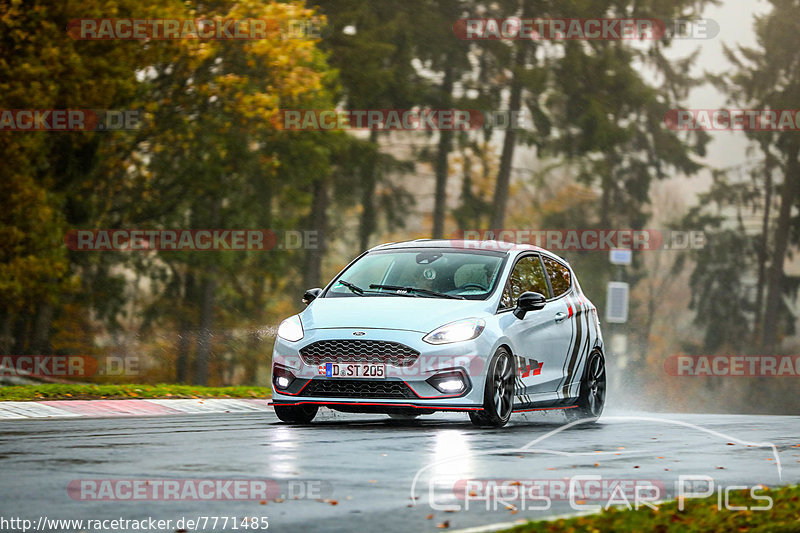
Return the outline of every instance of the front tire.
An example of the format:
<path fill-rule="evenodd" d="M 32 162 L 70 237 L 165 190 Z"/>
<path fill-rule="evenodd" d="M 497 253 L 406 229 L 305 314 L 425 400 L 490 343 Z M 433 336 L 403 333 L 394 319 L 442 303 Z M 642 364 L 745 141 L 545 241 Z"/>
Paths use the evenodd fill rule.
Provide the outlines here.
<path fill-rule="evenodd" d="M 495 354 L 488 370 L 484 390 L 484 401 L 483 410 L 469 412 L 470 419 L 474 425 L 482 427 L 502 427 L 509 421 L 513 408 L 514 386 L 514 367 L 511 355 L 505 348 L 500 347 Z"/>
<path fill-rule="evenodd" d="M 566 410 L 567 415 L 570 420 L 589 419 L 589 423 L 597 421 L 603 412 L 606 396 L 606 374 L 604 358 L 600 352 L 594 351 L 590 356 L 587 362 L 581 382 L 579 396 L 577 403 L 577 407 Z"/>
<path fill-rule="evenodd" d="M 300 405 L 292 406 L 274 405 L 275 413 L 280 420 L 287 423 L 298 424 L 306 424 L 311 422 L 318 412 L 318 406 L 314 405 Z"/>
<path fill-rule="evenodd" d="M 414 420 L 420 416 L 420 414 L 415 414 L 395 413 L 389 413 L 388 416 L 392 419 L 405 421 Z"/>

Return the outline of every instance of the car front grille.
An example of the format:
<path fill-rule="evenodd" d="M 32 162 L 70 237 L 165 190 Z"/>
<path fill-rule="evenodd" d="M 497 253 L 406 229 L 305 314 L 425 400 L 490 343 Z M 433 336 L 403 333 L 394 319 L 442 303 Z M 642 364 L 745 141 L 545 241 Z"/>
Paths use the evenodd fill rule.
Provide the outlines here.
<path fill-rule="evenodd" d="M 379 381 L 335 379 L 312 379 L 308 385 L 301 391 L 301 396 L 316 397 L 391 399 L 416 398 L 413 392 L 406 383 L 399 381 Z"/>
<path fill-rule="evenodd" d="M 415 350 L 404 344 L 388 341 L 344 339 L 346 340 L 326 340 L 314 342 L 300 349 L 300 354 L 304 362 L 309 365 L 318 365 L 329 362 L 382 363 L 398 367 L 408 367 L 415 363 L 420 354 Z"/>

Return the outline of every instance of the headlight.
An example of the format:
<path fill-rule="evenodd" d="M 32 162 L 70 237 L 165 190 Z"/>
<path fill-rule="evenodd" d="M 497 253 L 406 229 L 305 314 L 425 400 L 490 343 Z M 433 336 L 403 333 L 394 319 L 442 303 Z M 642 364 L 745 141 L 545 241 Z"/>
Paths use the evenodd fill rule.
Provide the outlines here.
<path fill-rule="evenodd" d="M 293 342 L 298 341 L 303 338 L 304 334 L 301 321 L 298 314 L 288 318 L 281 323 L 276 334 L 285 340 Z"/>
<path fill-rule="evenodd" d="M 443 326 L 432 331 L 423 337 L 423 340 L 431 344 L 443 344 L 464 341 L 473 339 L 479 336 L 484 329 L 486 323 L 482 320 L 473 318 L 450 323 Z"/>

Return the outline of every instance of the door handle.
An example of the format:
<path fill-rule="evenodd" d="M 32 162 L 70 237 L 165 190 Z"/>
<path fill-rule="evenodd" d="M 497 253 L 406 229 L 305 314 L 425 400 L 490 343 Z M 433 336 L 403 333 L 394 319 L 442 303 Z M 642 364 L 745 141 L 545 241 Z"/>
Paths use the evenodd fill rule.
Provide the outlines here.
<path fill-rule="evenodd" d="M 558 312 L 555 316 L 555 322 L 560 322 L 567 318 L 568 315 L 566 313 L 562 312 Z"/>

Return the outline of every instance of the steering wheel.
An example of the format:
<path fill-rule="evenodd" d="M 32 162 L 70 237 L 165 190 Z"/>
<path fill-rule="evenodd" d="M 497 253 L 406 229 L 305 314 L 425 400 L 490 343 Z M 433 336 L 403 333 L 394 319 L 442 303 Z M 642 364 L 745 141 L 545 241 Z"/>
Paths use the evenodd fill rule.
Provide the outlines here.
<path fill-rule="evenodd" d="M 489 287 L 485 287 L 477 283 L 466 283 L 466 284 L 459 286 L 458 289 L 463 289 L 471 287 L 474 287 L 479 289 L 483 291 L 487 291 Z"/>

